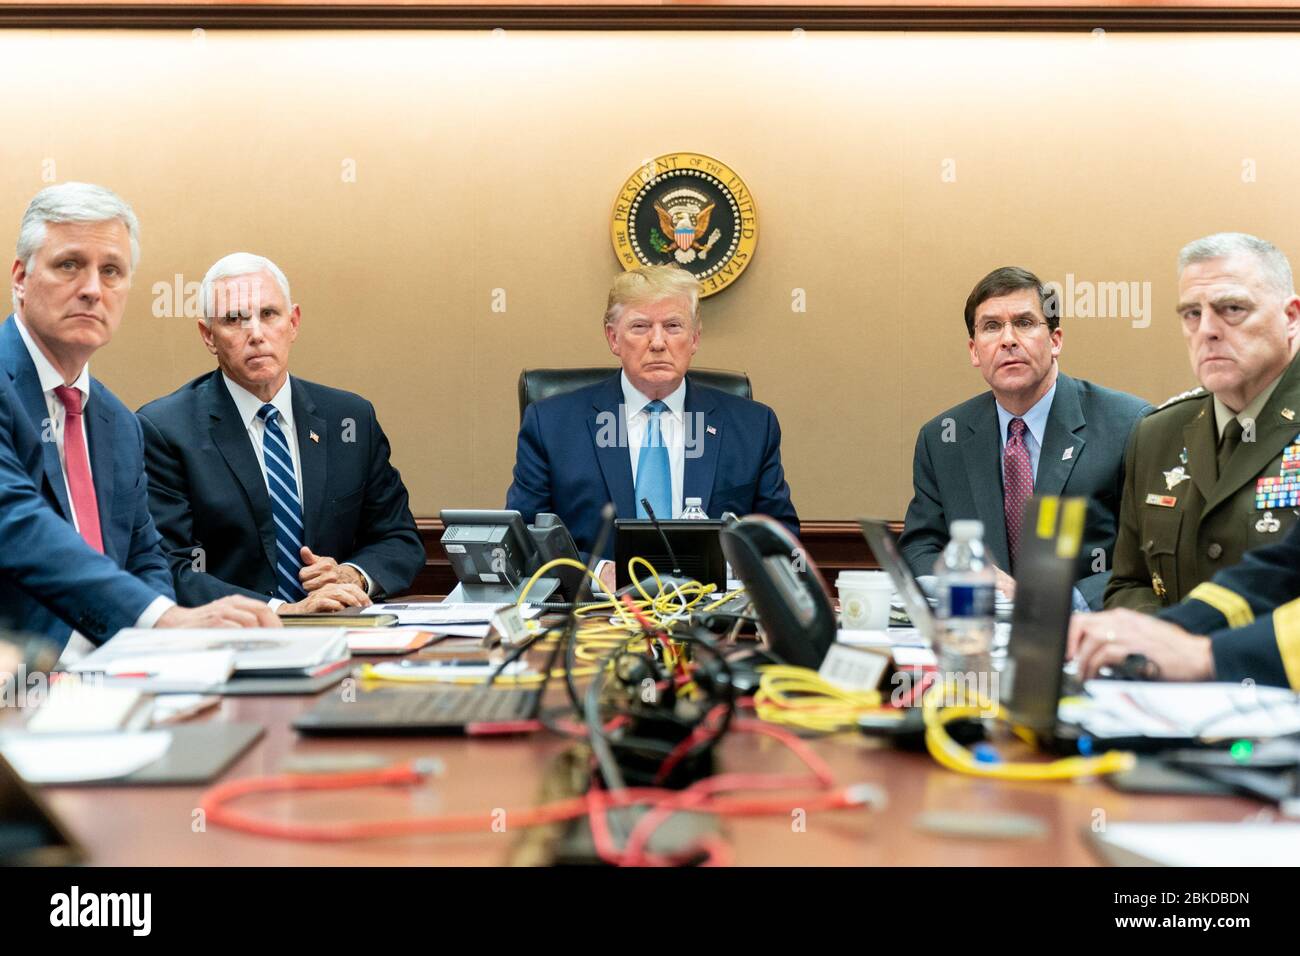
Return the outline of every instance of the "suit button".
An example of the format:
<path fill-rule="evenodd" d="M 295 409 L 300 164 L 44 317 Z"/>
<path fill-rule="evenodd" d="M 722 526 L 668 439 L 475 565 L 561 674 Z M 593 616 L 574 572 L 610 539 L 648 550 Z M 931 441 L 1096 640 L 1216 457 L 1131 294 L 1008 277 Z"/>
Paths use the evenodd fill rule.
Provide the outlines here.
<path fill-rule="evenodd" d="M 1222 546 L 1218 542 L 1210 544 L 1207 550 L 1208 557 L 1212 560 L 1216 560 L 1220 558 L 1223 552 Z"/>

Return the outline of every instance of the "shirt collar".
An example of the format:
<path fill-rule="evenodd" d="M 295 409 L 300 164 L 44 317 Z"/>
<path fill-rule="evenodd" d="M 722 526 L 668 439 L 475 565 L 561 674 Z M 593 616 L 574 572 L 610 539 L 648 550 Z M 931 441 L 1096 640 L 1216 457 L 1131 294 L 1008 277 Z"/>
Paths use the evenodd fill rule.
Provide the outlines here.
<path fill-rule="evenodd" d="M 1244 425 L 1247 420 L 1256 420 L 1266 404 L 1281 381 L 1281 372 L 1264 390 L 1239 413 L 1234 413 L 1216 395 L 1213 399 L 1216 425 L 1216 437 L 1222 438 L 1224 430 L 1231 419 L 1235 417 Z"/>
<path fill-rule="evenodd" d="M 35 366 L 42 391 L 47 393 L 65 384 L 63 375 L 57 371 L 49 360 L 34 341 L 20 318 L 15 314 L 14 319 L 21 337 Z M 83 411 L 88 401 L 90 380 L 87 362 L 76 379 L 71 386 L 81 392 Z"/>
<path fill-rule="evenodd" d="M 222 376 L 227 389 L 235 403 L 246 428 L 250 428 L 264 402 L 259 398 L 232 380 L 223 371 Z M 279 412 L 282 428 L 293 429 L 291 386 L 292 376 L 286 376 L 286 381 L 270 402 Z"/>
<path fill-rule="evenodd" d="M 1001 440 L 1004 444 L 1008 436 L 1008 424 L 1015 418 L 1020 418 L 1025 422 L 1027 429 L 1036 441 L 1038 447 L 1042 447 L 1046 423 L 1057 386 L 1056 382 L 1025 414 L 1017 416 L 1006 410 L 995 400 L 1001 432 Z"/>
<path fill-rule="evenodd" d="M 627 416 L 629 418 L 643 411 L 645 407 L 651 400 L 632 385 L 625 371 L 620 373 L 621 384 Z M 677 388 L 662 400 L 672 415 L 680 420 L 683 416 L 686 387 L 685 376 Z"/>

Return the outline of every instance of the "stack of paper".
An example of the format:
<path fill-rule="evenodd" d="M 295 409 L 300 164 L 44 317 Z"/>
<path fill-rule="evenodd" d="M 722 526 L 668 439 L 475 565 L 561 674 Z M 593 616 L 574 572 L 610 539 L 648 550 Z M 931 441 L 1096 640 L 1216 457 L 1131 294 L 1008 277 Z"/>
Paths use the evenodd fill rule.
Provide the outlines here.
<path fill-rule="evenodd" d="M 72 667 L 72 672 L 102 675 L 115 685 L 136 687 L 154 692 L 201 692 L 220 684 L 232 676 L 280 677 L 316 675 L 343 664 L 350 657 L 344 628 L 271 628 L 263 629 L 125 629 Z"/>
<path fill-rule="evenodd" d="M 1206 738 L 1268 738 L 1300 732 L 1300 697 L 1286 689 L 1236 683 L 1166 683 L 1094 680 L 1085 684 L 1088 700 L 1063 702 L 1060 713 L 1061 719 L 1077 724 L 1094 737 Z"/>
<path fill-rule="evenodd" d="M 495 603 L 443 603 L 398 603 L 376 604 L 362 610 L 363 614 L 390 614 L 395 615 L 399 626 L 415 626 L 431 630 L 440 635 L 481 638 L 488 637 L 492 616 L 503 605 Z M 521 616 L 525 619 L 536 617 L 542 609 L 534 606 L 520 607 Z"/>
<path fill-rule="evenodd" d="M 83 681 L 74 676 L 66 675 L 52 683 L 47 697 L 28 719 L 26 729 L 31 733 L 90 733 L 140 729 L 148 723 L 151 703 L 139 690 L 106 685 L 92 679 Z"/>

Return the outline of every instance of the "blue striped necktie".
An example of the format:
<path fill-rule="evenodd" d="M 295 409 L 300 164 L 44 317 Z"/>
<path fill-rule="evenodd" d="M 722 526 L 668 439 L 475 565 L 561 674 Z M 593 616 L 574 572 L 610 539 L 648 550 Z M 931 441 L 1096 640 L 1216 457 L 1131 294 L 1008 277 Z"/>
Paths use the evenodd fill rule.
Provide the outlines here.
<path fill-rule="evenodd" d="M 257 414 L 264 424 L 263 451 L 272 514 L 276 529 L 276 593 L 279 598 L 290 603 L 300 601 L 306 594 L 299 581 L 298 573 L 302 566 L 300 554 L 304 530 L 301 504 L 289 447 L 278 422 L 279 411 L 270 403 L 262 405 Z"/>
<path fill-rule="evenodd" d="M 673 518 L 671 472 L 668 451 L 661 430 L 661 413 L 668 411 L 665 403 L 659 400 L 653 400 L 644 407 L 649 415 L 638 458 L 635 488 L 637 517 L 647 518 L 648 514 L 641 503 L 642 498 L 647 499 L 654 510 L 657 518 L 664 520 Z"/>

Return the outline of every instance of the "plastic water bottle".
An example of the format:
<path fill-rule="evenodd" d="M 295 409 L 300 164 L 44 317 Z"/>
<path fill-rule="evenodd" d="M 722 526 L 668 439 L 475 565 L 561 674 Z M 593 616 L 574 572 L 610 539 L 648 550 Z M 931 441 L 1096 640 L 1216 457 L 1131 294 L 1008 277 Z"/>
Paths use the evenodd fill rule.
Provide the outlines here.
<path fill-rule="evenodd" d="M 708 520 L 708 516 L 702 507 L 702 499 L 698 497 L 689 497 L 684 499 L 684 509 L 681 515 L 681 520 Z"/>
<path fill-rule="evenodd" d="M 936 652 L 940 671 L 949 678 L 968 683 L 992 672 L 991 653 L 995 630 L 995 569 L 986 559 L 982 541 L 983 524 L 976 520 L 954 521 L 950 529 L 950 540 L 936 565 L 937 586 L 936 629 Z M 977 687 L 983 693 L 988 683 L 984 677 L 985 686 Z"/>

